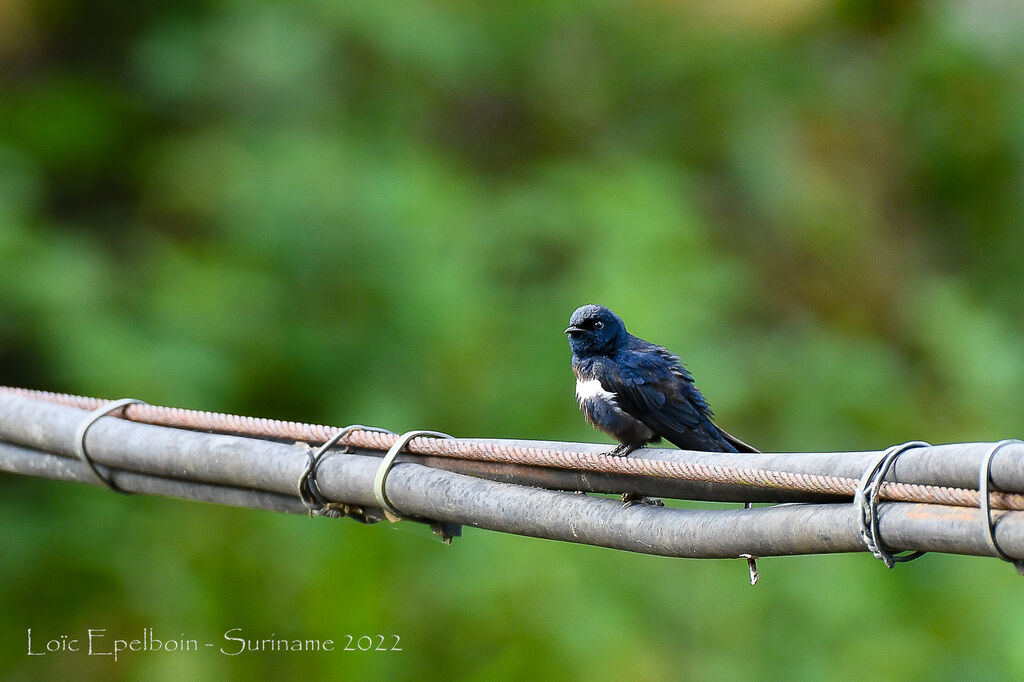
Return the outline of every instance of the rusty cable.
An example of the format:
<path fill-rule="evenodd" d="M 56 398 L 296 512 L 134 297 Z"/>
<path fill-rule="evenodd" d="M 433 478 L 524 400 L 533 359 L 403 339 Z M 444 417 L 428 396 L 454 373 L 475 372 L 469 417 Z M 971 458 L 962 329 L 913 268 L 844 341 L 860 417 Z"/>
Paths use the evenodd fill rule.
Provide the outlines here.
<path fill-rule="evenodd" d="M 605 473 L 774 488 L 812 493 L 853 496 L 859 483 L 858 478 L 628 457 L 557 450 L 502 443 L 418 437 L 408 443 L 405 450 L 414 454 Z M 218 432 L 256 437 L 323 443 L 337 433 L 337 427 L 299 422 L 132 403 L 123 409 L 122 417 L 135 422 L 193 430 Z M 972 489 L 890 481 L 881 484 L 877 498 L 892 501 L 939 504 L 963 507 L 981 507 L 979 491 Z M 97 398 L 14 387 L 0 386 L 2 392 L 83 409 L 94 409 L 107 402 Z M 388 432 L 354 429 L 339 441 L 342 445 L 384 452 L 390 450 L 400 436 Z M 989 495 L 991 508 L 1024 511 L 1024 495 L 993 491 Z"/>

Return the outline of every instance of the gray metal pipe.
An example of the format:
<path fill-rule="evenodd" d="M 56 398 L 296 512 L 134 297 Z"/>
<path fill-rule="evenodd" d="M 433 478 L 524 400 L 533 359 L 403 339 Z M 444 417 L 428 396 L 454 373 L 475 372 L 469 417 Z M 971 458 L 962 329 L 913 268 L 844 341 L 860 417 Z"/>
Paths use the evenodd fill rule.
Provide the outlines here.
<path fill-rule="evenodd" d="M 636 505 L 625 510 L 618 501 L 489 481 L 408 462 L 396 465 L 388 480 L 388 497 L 407 515 L 526 535 L 668 556 L 727 558 L 746 553 L 768 556 L 861 550 L 852 504 L 788 505 L 747 510 L 689 510 Z M 295 496 L 295 487 L 306 460 L 307 446 L 153 426 L 104 417 L 89 432 L 89 451 L 96 461 L 113 469 L 113 481 L 126 490 L 283 511 L 305 511 Z M 30 475 L 93 482 L 84 464 L 72 459 L 74 431 L 85 411 L 33 400 L 0 396 L 0 437 L 29 446 L 0 445 L 0 469 Z M 880 533 L 890 547 L 990 556 L 979 511 L 936 505 L 888 503 L 881 505 Z M 320 488 L 330 499 L 375 508 L 372 483 L 380 458 L 333 452 L 323 459 L 319 472 Z M 1024 512 L 997 512 L 997 539 L 1010 556 L 1024 557 Z"/>
<path fill-rule="evenodd" d="M 627 492 L 680 499 L 765 502 L 834 501 L 843 497 L 764 487 L 577 471 L 516 464 L 504 464 L 443 457 L 419 457 L 415 460 L 434 467 L 495 480 L 555 489 L 610 493 Z M 187 439 L 166 439 L 165 428 L 112 419 L 101 419 L 90 432 L 91 450 L 96 461 L 104 463 L 105 445 L 120 439 L 136 442 L 131 468 L 162 476 L 174 476 L 185 465 L 215 483 L 241 483 L 264 487 L 265 480 L 240 481 L 238 477 L 256 475 L 240 471 L 236 463 L 256 449 L 276 461 L 284 478 L 301 468 L 305 455 L 305 448 L 297 448 L 289 456 L 278 459 L 284 452 L 273 447 L 281 443 L 243 438 L 238 441 L 220 440 L 214 457 L 180 459 L 182 451 L 187 454 Z M 708 453 L 647 448 L 630 455 L 635 458 L 654 458 L 678 462 L 859 478 L 864 469 L 872 463 L 879 452 L 759 454 Z M 86 412 L 70 407 L 0 392 L 0 438 L 51 452 L 72 453 L 74 427 Z M 965 443 L 911 449 L 900 456 L 886 480 L 976 489 L 979 463 L 992 444 L 986 443 Z M 995 489 L 1011 492 L 1024 492 L 1024 445 L 1015 444 L 1004 447 L 992 461 L 992 478 Z M 600 453 L 610 448 L 596 444 L 509 440 L 476 440 L 559 450 Z M 380 457 L 379 451 L 356 450 L 359 454 Z"/>
<path fill-rule="evenodd" d="M 674 461 L 696 464 L 844 477 L 857 479 L 883 451 L 860 451 L 817 453 L 718 453 L 651 448 L 645 448 L 632 453 L 629 457 Z M 885 480 L 890 481 L 972 489 L 978 488 L 978 473 L 981 460 L 994 443 L 975 442 L 939 445 L 909 449 L 897 459 Z M 1002 448 L 992 462 L 991 477 L 995 490 L 1024 493 L 1024 443 L 1013 443 Z M 722 486 L 718 484 L 702 484 L 712 497 L 697 497 L 685 496 L 679 499 L 713 499 L 723 501 L 789 501 L 774 498 L 780 493 L 779 489 L 744 486 Z M 498 443 L 572 452 L 607 453 L 612 446 L 587 443 L 486 439 L 472 439 L 476 443 Z M 744 494 L 752 491 L 767 494 L 768 500 L 725 497 L 725 495 Z M 670 496 L 666 493 L 647 493 Z"/>
<path fill-rule="evenodd" d="M 614 500 L 493 482 L 410 463 L 397 464 L 388 480 L 388 497 L 407 515 L 515 534 L 665 556 L 695 558 L 735 558 L 748 553 L 759 557 L 861 551 L 853 507 L 849 504 L 793 504 L 759 508 L 715 511 L 638 506 L 626 508 Z M 892 550 L 912 549 L 974 555 L 991 555 L 982 532 L 980 511 L 936 505 L 887 503 L 881 504 L 880 532 Z M 297 499 L 263 491 L 212 485 L 114 470 L 111 477 L 119 487 L 129 492 L 156 494 L 247 507 L 302 513 L 305 509 Z M 100 485 L 80 461 L 0 442 L 0 470 Z M 324 482 L 324 493 L 360 506 L 373 506 L 372 481 L 377 468 L 371 458 L 341 454 L 332 456 L 336 470 Z M 1001 547 L 1013 557 L 1024 557 L 1024 512 L 998 512 L 996 531 Z M 256 460 L 251 465 L 260 470 L 263 466 Z"/>
<path fill-rule="evenodd" d="M 112 479 L 121 490 L 141 494 L 150 494 L 239 507 L 291 513 L 305 513 L 306 509 L 298 498 L 260 490 L 202 483 L 195 481 L 153 476 L 130 471 L 114 470 Z M 86 465 L 78 460 L 0 441 L 0 471 L 54 480 L 61 480 L 94 485 L 101 485 Z"/>

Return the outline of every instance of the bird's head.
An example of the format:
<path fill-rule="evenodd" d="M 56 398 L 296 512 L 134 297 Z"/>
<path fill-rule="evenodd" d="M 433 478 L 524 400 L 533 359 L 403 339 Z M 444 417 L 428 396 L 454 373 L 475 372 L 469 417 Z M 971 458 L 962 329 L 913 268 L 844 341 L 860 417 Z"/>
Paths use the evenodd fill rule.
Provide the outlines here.
<path fill-rule="evenodd" d="M 624 323 L 616 314 L 606 307 L 598 305 L 584 305 L 575 310 L 570 319 L 570 325 L 565 331 L 569 339 L 569 344 L 574 354 L 581 357 L 612 354 L 626 335 Z"/>

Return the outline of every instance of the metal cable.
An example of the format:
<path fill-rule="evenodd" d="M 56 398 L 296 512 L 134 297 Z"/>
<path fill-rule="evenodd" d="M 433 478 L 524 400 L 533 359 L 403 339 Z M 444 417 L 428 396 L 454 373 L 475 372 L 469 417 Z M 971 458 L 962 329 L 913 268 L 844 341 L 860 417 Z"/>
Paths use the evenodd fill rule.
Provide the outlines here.
<path fill-rule="evenodd" d="M 857 490 L 858 478 L 680 462 L 643 458 L 623 458 L 600 454 L 564 451 L 501 443 L 416 437 L 404 449 L 414 454 L 605 473 L 778 488 L 812 493 L 853 496 Z M 123 412 L 124 418 L 136 422 L 194 430 L 228 433 L 257 437 L 320 443 L 326 442 L 339 429 L 330 426 L 149 405 L 128 405 Z M 980 506 L 979 490 L 911 483 L 884 482 L 879 485 L 878 498 L 893 501 L 929 503 L 976 508 Z M 96 398 L 19 388 L 0 386 L 0 391 L 83 409 L 94 409 L 105 402 Z M 346 434 L 340 441 L 342 445 L 387 452 L 400 436 L 391 433 L 357 429 Z M 989 495 L 991 508 L 1024 511 L 1024 494 L 993 492 Z"/>

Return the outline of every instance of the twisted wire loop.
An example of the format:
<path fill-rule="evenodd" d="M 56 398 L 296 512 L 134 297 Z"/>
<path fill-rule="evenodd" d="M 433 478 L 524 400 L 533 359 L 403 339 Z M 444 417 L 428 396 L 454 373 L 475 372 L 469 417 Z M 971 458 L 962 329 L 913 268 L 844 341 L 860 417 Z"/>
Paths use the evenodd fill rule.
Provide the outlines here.
<path fill-rule="evenodd" d="M 326 516 L 332 518 L 343 516 L 347 509 L 339 509 L 324 496 L 320 489 L 317 478 L 318 468 L 322 458 L 332 447 L 355 431 L 376 431 L 384 433 L 393 433 L 377 427 L 369 427 L 357 424 L 347 426 L 339 430 L 318 448 L 309 452 L 306 464 L 297 484 L 298 494 L 310 516 Z M 342 451 L 346 453 L 351 452 L 351 447 L 346 444 Z"/>
<path fill-rule="evenodd" d="M 880 537 L 877 507 L 885 476 L 897 458 L 906 451 L 918 447 L 928 447 L 929 443 L 922 441 L 910 441 L 899 445 L 892 446 L 882 453 L 865 471 L 859 481 L 854 496 L 854 505 L 857 515 L 860 539 L 873 556 L 882 561 L 890 569 L 894 568 L 895 563 L 915 560 L 926 553 L 921 551 L 903 555 L 894 555 L 885 548 Z"/>
<path fill-rule="evenodd" d="M 438 439 L 453 439 L 451 435 L 441 432 L 426 430 L 413 430 L 404 433 L 396 439 L 383 458 L 376 473 L 374 481 L 374 494 L 378 503 L 390 520 L 399 520 L 405 516 L 391 502 L 386 493 L 386 487 L 387 477 L 394 465 L 397 457 L 409 444 L 412 439 L 423 437 Z M 445 544 L 451 544 L 452 538 L 461 536 L 461 524 L 446 522 L 436 522 L 430 521 L 430 526 L 434 533 L 440 537 Z"/>
<path fill-rule="evenodd" d="M 979 506 L 988 544 L 996 556 L 1013 564 L 1020 575 L 1024 575 L 1024 559 L 1016 559 L 1006 554 L 998 544 L 996 540 L 995 529 L 991 513 L 990 493 L 991 475 L 991 466 L 994 455 L 1002 448 L 1011 444 L 1024 444 L 1024 441 L 1016 439 L 1006 439 L 996 443 L 990 448 L 982 459 L 979 468 Z"/>
<path fill-rule="evenodd" d="M 108 473 L 104 474 L 89 454 L 86 445 L 86 436 L 90 428 L 101 418 L 117 410 L 133 404 L 146 405 L 144 401 L 132 398 L 124 398 L 105 403 L 94 409 L 85 417 L 77 428 L 74 438 L 74 443 L 76 454 L 89 468 L 96 479 L 101 483 L 113 491 L 124 494 L 130 493 L 116 485 Z"/>

